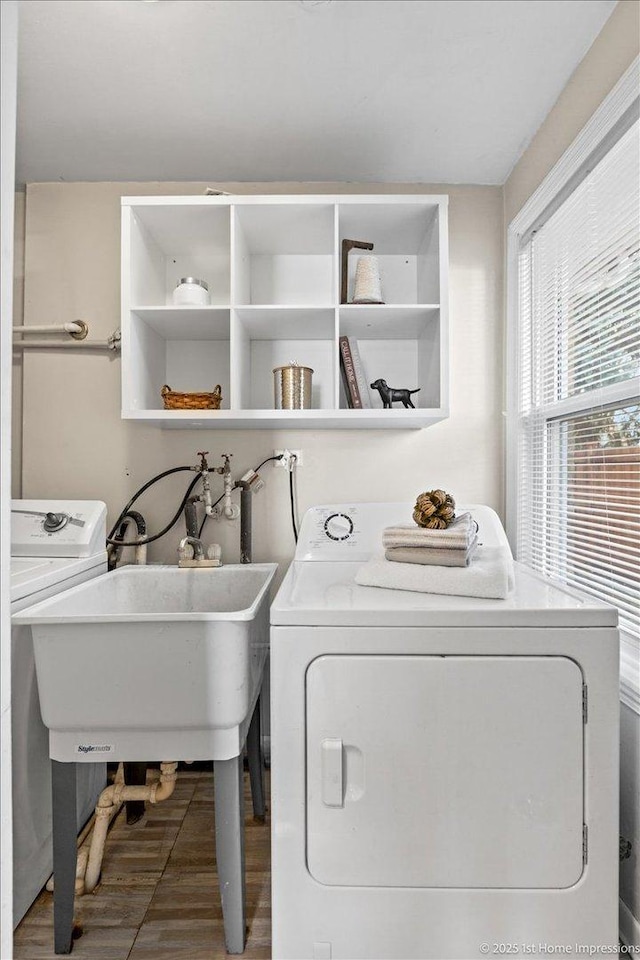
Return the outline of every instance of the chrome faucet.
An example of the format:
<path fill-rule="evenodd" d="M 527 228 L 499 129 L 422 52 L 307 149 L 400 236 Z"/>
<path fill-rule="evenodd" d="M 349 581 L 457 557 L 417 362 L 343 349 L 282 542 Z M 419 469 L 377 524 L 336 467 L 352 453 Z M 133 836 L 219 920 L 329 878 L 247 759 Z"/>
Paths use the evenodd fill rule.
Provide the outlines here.
<path fill-rule="evenodd" d="M 202 541 L 198 537 L 186 536 L 181 539 L 178 550 L 179 556 L 181 559 L 187 559 L 186 552 L 186 546 L 191 545 L 193 549 L 193 561 L 200 562 L 205 559 L 204 546 Z"/>
<path fill-rule="evenodd" d="M 220 557 L 220 548 L 216 545 L 212 545 L 212 550 L 217 554 L 212 557 L 206 555 L 203 543 L 198 537 L 185 536 L 180 541 L 178 549 L 178 567 L 185 568 L 201 567 L 205 568 L 218 567 L 222 565 Z M 192 547 L 193 556 L 189 556 L 188 546 Z"/>

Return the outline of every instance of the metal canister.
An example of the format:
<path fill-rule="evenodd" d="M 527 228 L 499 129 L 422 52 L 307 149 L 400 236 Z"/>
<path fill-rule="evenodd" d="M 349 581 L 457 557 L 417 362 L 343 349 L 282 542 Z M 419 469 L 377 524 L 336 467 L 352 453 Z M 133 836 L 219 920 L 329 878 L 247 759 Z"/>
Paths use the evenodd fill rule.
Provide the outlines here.
<path fill-rule="evenodd" d="M 275 408 L 284 410 L 299 409 L 310 409 L 312 405 L 312 379 L 313 369 L 293 362 L 288 365 L 274 368 L 274 400 Z"/>

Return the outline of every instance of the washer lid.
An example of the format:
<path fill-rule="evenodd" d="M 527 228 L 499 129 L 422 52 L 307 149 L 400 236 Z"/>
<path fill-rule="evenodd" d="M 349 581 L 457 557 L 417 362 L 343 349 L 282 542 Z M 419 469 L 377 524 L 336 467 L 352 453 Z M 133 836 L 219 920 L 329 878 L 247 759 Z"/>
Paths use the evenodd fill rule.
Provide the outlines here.
<path fill-rule="evenodd" d="M 495 600 L 450 596 L 359 586 L 354 579 L 360 563 L 349 562 L 317 563 L 293 561 L 271 607 L 271 625 L 342 626 L 472 626 L 527 627 L 617 626 L 617 610 L 577 592 L 556 586 L 520 564 L 516 564 L 515 587 L 507 600 Z"/>
<path fill-rule="evenodd" d="M 106 570 L 106 551 L 88 557 L 80 558 L 11 557 L 11 603 L 33 595 L 54 585 L 61 584 L 66 580 L 96 566 L 104 565 Z"/>

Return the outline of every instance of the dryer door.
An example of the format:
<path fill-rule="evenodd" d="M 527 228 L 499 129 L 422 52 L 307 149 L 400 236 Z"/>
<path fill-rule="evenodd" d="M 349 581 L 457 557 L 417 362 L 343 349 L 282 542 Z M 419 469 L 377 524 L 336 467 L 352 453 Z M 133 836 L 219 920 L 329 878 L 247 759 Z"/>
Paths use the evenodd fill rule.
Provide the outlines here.
<path fill-rule="evenodd" d="M 574 661 L 561 657 L 361 656 L 322 656 L 313 662 L 307 672 L 307 859 L 309 871 L 319 882 L 332 885 L 509 888 L 563 888 L 576 884 L 583 871 L 583 746 L 582 673 Z"/>

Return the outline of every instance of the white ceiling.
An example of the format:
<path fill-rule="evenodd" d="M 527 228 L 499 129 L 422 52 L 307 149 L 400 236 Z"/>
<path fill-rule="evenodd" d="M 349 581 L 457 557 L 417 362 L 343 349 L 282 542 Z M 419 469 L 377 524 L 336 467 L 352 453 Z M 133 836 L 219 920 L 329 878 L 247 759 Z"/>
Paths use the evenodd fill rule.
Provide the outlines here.
<path fill-rule="evenodd" d="M 21 182 L 60 180 L 296 180 L 503 183 L 611 12 L 616 0 L 333 0 L 329 2 L 285 0 L 21 0 L 18 177 Z"/>

